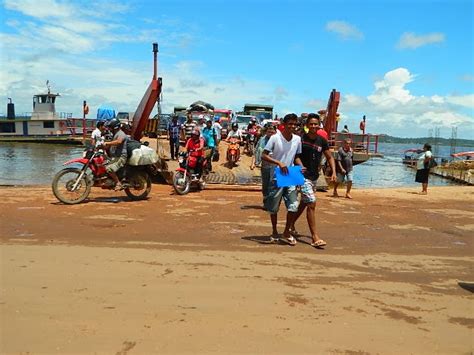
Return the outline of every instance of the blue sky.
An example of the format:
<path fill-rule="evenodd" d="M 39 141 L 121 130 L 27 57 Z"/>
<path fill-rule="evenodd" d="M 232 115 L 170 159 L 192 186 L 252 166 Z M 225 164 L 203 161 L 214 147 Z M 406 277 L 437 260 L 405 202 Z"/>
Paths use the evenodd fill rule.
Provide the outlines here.
<path fill-rule="evenodd" d="M 31 96 L 45 90 L 45 80 L 50 80 L 53 91 L 62 93 L 56 109 L 80 117 L 82 101 L 87 100 L 93 113 L 101 103 L 111 105 L 118 111 L 134 111 L 152 76 L 151 42 L 159 42 L 159 75 L 163 77 L 163 112 L 170 112 L 175 105 L 187 105 L 201 98 L 217 107 L 240 110 L 246 102 L 272 104 L 278 114 L 309 112 L 325 108 L 331 89 L 336 88 L 342 95 L 339 111 L 345 124 L 355 132 L 362 115 L 366 114 L 368 131 L 406 137 L 427 136 L 429 129 L 440 128 L 441 136 L 449 137 L 453 126 L 458 127 L 458 137 L 474 139 L 474 100 L 473 1 L 263 1 L 101 1 L 5 0 L 1 2 L 0 57 L 0 95 L 6 107 L 0 107 L 0 112 L 6 111 L 7 96 L 15 102 L 17 113 L 31 111 Z"/>

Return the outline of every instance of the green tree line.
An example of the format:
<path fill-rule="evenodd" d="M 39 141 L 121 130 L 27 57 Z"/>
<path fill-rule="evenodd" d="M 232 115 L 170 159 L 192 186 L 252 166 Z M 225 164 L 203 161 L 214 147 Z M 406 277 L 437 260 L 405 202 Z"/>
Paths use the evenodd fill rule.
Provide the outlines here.
<path fill-rule="evenodd" d="M 409 138 L 395 137 L 387 135 L 379 135 L 379 142 L 384 143 L 410 143 L 418 145 L 422 145 L 425 143 L 429 143 L 433 145 L 437 140 L 439 145 L 451 145 L 451 139 L 443 138 L 425 137 L 413 138 Z M 474 147 L 474 140 L 464 139 L 456 139 L 455 145 L 457 146 L 470 147 Z"/>

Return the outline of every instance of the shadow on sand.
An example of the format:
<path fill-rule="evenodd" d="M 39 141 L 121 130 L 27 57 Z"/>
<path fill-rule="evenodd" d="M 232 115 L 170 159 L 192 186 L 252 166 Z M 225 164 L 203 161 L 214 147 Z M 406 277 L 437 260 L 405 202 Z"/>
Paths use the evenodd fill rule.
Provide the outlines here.
<path fill-rule="evenodd" d="M 280 239 L 277 241 L 272 241 L 270 240 L 270 236 L 266 235 L 262 236 L 247 236 L 240 238 L 243 240 L 251 241 L 259 244 L 268 245 L 276 245 L 289 246 L 289 244 L 281 240 L 282 236 L 280 234 Z M 302 235 L 298 235 L 298 236 L 294 238 L 296 239 L 298 244 L 304 244 L 310 246 L 311 246 L 312 239 L 310 236 Z M 316 247 L 316 249 L 319 249 L 324 250 L 324 246 L 320 246 L 322 247 Z"/>
<path fill-rule="evenodd" d="M 107 197 L 101 196 L 103 197 L 89 198 L 78 204 L 97 203 L 124 203 L 137 202 L 150 200 L 147 198 L 137 201 L 133 200 L 126 196 L 121 196 Z M 50 204 L 57 205 L 68 205 L 63 203 L 58 201 L 59 202 L 54 202 Z"/>

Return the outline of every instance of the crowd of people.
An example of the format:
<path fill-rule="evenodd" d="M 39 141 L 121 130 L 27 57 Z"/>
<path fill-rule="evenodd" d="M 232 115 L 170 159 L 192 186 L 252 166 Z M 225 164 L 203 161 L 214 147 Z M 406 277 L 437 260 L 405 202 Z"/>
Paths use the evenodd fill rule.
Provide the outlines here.
<path fill-rule="evenodd" d="M 312 240 L 311 247 L 324 247 L 327 243 L 319 237 L 316 228 L 316 188 L 322 164 L 326 166 L 326 174 L 334 184 L 332 196 L 338 197 L 338 184 L 346 183 L 345 197 L 352 200 L 351 191 L 353 180 L 353 154 L 351 138 L 345 139 L 334 158 L 329 146 L 327 132 L 322 128 L 323 122 L 317 113 L 310 113 L 300 117 L 292 113 L 285 116 L 280 123 L 272 121 L 261 127 L 255 120 L 251 120 L 245 133 L 240 130 L 237 123 L 232 123 L 226 137 L 227 142 L 233 139 L 244 143 L 246 134 L 253 134 L 258 138 L 255 143 L 255 153 L 252 157 L 250 169 L 261 168 L 263 209 L 269 213 L 272 229 L 270 243 L 281 241 L 295 246 L 299 234 L 295 228 L 295 223 L 306 209 L 306 217 Z M 204 157 L 204 151 L 208 149 L 211 158 L 218 153 L 218 146 L 222 139 L 222 127 L 217 119 L 201 116 L 197 123 L 193 118 L 192 114 L 188 112 L 186 121 L 181 125 L 177 116 L 173 116 L 167 127 L 167 136 L 170 146 L 170 155 L 172 160 L 177 159 L 180 148 L 180 142 L 184 136 L 184 149 L 194 155 L 201 161 Z M 125 165 L 127 158 L 126 144 L 128 137 L 119 120 L 113 119 L 107 124 L 98 121 L 96 130 L 92 134 L 93 145 L 110 148 L 111 161 L 106 165 L 107 173 L 116 181 L 116 191 L 121 188 L 116 172 Z M 425 144 L 423 152 L 418 159 L 416 181 L 422 184 L 422 194 L 427 194 L 428 178 L 432 157 L 430 144 Z M 291 166 L 300 166 L 304 179 L 300 185 L 286 186 L 278 186 L 275 171 L 275 167 L 285 175 Z M 284 201 L 287 211 L 285 228 L 281 237 L 277 229 L 277 216 L 282 199 Z M 104 137 L 107 128 L 113 136 L 107 142 Z M 361 130 L 365 130 L 365 116 L 361 124 Z M 344 126 L 342 133 L 349 133 L 348 127 Z"/>
<path fill-rule="evenodd" d="M 323 129 L 320 116 L 316 113 L 310 113 L 299 117 L 295 114 L 288 114 L 279 123 L 272 121 L 261 126 L 255 120 L 251 120 L 245 132 L 240 131 L 237 123 L 232 123 L 225 140 L 229 141 L 233 139 L 243 143 L 246 139 L 245 135 L 253 134 L 258 138 L 255 143 L 255 153 L 252 157 L 250 169 L 261 168 L 263 207 L 269 214 L 272 227 L 270 242 L 282 241 L 295 246 L 299 234 L 295 228 L 295 223 L 306 209 L 306 217 L 311 234 L 312 241 L 311 245 L 315 247 L 324 247 L 327 243 L 319 237 L 316 228 L 316 188 L 323 161 L 330 171 L 330 179 L 334 184 L 333 196 L 338 197 L 337 188 L 339 183 L 346 182 L 347 189 L 345 197 L 351 199 L 351 191 L 353 176 L 352 162 L 353 156 L 350 139 L 346 139 L 338 151 L 335 160 L 329 147 L 327 132 Z M 179 146 L 180 137 L 184 137 L 186 150 L 193 150 L 201 158 L 205 147 L 211 150 L 211 156 L 215 153 L 222 138 L 220 122 L 211 118 L 200 117 L 198 123 L 194 120 L 192 114 L 188 112 L 186 121 L 181 125 L 175 115 L 168 126 L 168 135 L 171 159 L 176 159 Z M 300 166 L 305 182 L 299 186 L 292 186 L 278 187 L 275 176 L 275 167 L 279 168 L 283 174 L 288 174 L 288 168 L 295 165 Z M 282 199 L 287 209 L 286 224 L 281 239 L 277 229 L 277 215 L 280 205 Z"/>
<path fill-rule="evenodd" d="M 352 199 L 351 192 L 353 177 L 353 153 L 350 139 L 346 138 L 334 157 L 329 147 L 327 132 L 322 128 L 323 124 L 318 113 L 310 113 L 298 117 L 296 114 L 288 114 L 280 121 L 271 121 L 262 126 L 252 119 L 245 132 L 241 131 L 236 122 L 232 123 L 225 139 L 228 142 L 233 139 L 243 143 L 249 133 L 257 137 L 251 163 L 250 169 L 261 168 L 263 207 L 269 214 L 272 227 L 270 242 L 282 241 L 295 246 L 299 234 L 295 228 L 295 223 L 306 210 L 306 218 L 312 239 L 311 246 L 324 247 L 327 242 L 319 237 L 316 228 L 316 188 L 322 164 L 325 163 L 330 181 L 334 183 L 333 196 L 338 197 L 337 189 L 340 183 L 346 182 L 345 198 Z M 180 123 L 177 116 L 172 116 L 167 128 L 171 160 L 177 159 L 183 137 L 185 150 L 195 155 L 198 160 L 203 160 L 206 149 L 212 158 L 218 151 L 218 146 L 222 139 L 222 127 L 218 120 L 201 115 L 196 123 L 192 114 L 188 113 L 185 123 Z M 115 172 L 126 163 L 126 148 L 127 134 L 122 130 L 119 120 L 112 120 L 107 127 L 114 136 L 108 141 L 104 140 L 105 125 L 100 121 L 92 135 L 93 143 L 111 148 L 111 160 L 107 165 L 107 173 L 116 180 L 117 189 L 121 189 L 119 180 L 114 178 Z M 278 187 L 274 168 L 279 167 L 282 174 L 287 174 L 291 166 L 300 166 L 304 179 L 300 185 Z M 277 229 L 277 215 L 282 200 L 284 201 L 287 211 L 285 228 L 281 236 Z"/>

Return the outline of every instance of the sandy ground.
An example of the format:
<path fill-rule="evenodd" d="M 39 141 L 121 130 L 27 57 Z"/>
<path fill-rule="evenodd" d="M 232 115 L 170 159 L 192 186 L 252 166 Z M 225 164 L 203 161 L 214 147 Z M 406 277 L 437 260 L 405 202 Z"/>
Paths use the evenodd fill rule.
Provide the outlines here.
<path fill-rule="evenodd" d="M 301 237 L 297 246 L 268 244 L 269 218 L 260 208 L 260 192 L 225 190 L 211 185 L 208 190 L 177 197 L 167 185 L 155 185 L 147 201 L 129 202 L 122 193 L 93 189 L 88 202 L 75 206 L 65 206 L 56 201 L 49 187 L 0 188 L 1 324 L 0 353 L 103 353 L 128 354 L 161 353 L 214 353 L 447 354 L 473 353 L 473 295 L 457 286 L 457 280 L 473 281 L 474 187 L 432 187 L 428 196 L 417 195 L 415 189 L 354 190 L 354 200 L 335 199 L 322 192 L 318 194 L 318 231 L 329 244 L 323 251 L 309 247 L 309 237 Z M 301 234 L 308 235 L 305 219 L 296 224 Z"/>

